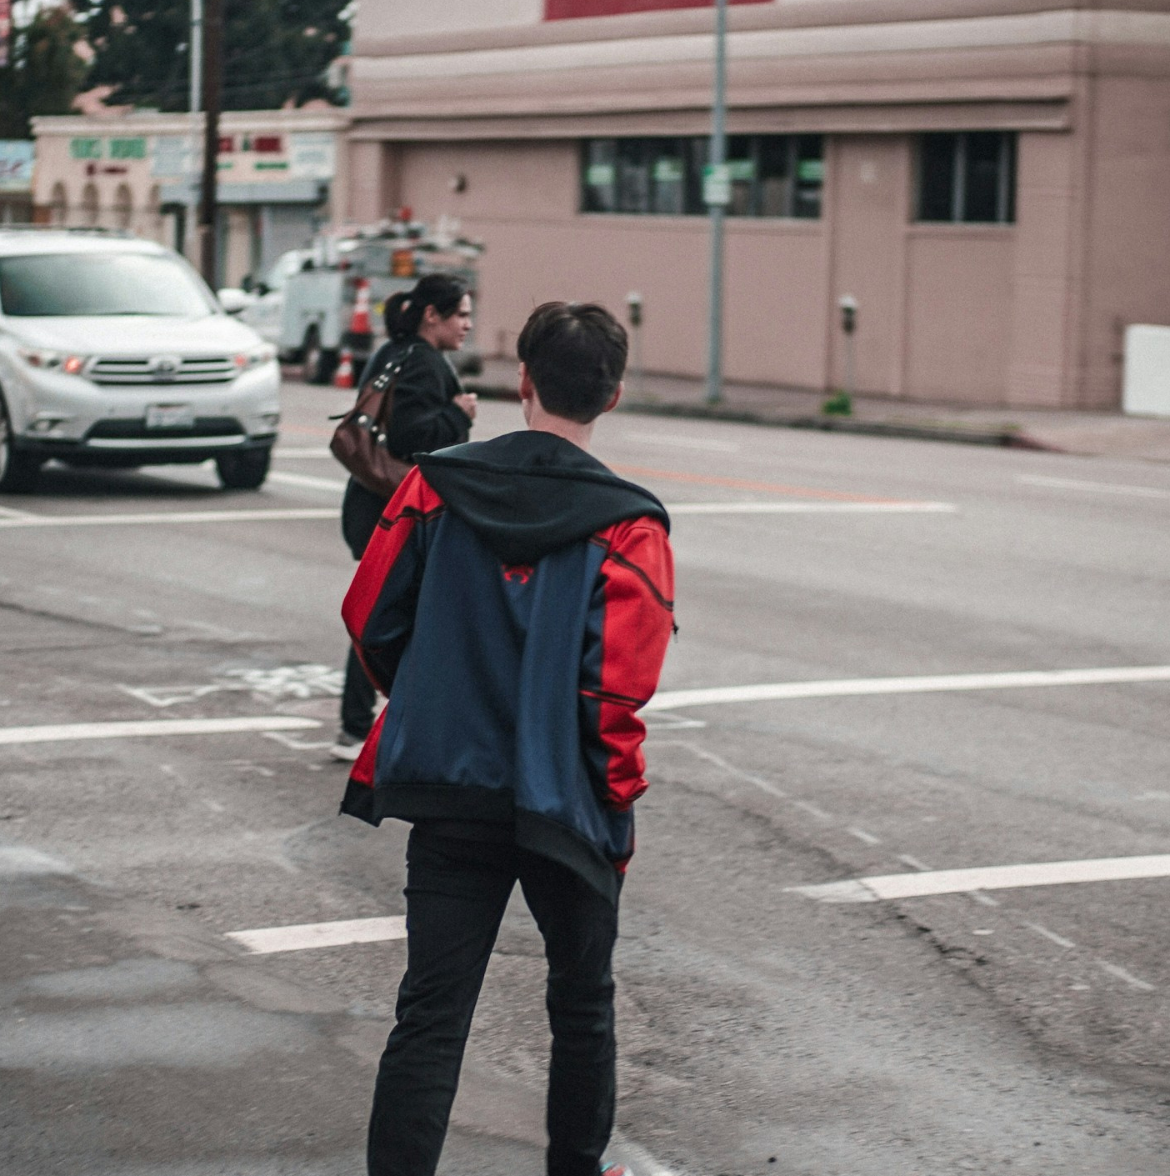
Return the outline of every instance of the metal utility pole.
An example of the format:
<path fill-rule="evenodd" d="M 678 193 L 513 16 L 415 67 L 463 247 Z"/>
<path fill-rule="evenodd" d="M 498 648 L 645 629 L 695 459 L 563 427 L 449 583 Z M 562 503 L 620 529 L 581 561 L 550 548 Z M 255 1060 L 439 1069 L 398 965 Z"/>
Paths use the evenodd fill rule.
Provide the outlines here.
<path fill-rule="evenodd" d="M 184 177 L 187 187 L 186 212 L 182 235 L 183 250 L 189 259 L 196 256 L 196 232 L 195 227 L 198 214 L 200 183 L 199 149 L 202 70 L 203 8 L 202 0 L 191 0 L 189 44 L 189 102 L 190 122 L 189 163 Z"/>
<path fill-rule="evenodd" d="M 710 272 L 708 381 L 706 399 L 708 404 L 718 404 L 722 398 L 723 252 L 723 234 L 725 210 L 730 198 L 730 179 L 726 163 L 726 18 L 727 0 L 715 0 L 716 15 L 713 119 L 709 162 L 704 179 L 704 198 L 709 208 L 711 227 L 711 263 Z"/>
<path fill-rule="evenodd" d="M 199 224 L 200 270 L 205 280 L 214 288 L 217 283 L 217 164 L 223 65 L 223 0 L 203 0 L 203 103 L 205 111 L 202 196 Z"/>

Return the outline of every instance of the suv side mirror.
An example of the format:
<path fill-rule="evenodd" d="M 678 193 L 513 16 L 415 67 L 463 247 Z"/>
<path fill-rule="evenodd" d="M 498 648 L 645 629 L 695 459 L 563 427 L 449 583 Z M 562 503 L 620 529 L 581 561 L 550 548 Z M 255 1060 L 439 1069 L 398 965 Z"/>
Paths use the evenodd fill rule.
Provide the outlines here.
<path fill-rule="evenodd" d="M 242 312 L 253 300 L 250 294 L 239 288 L 224 288 L 217 291 L 217 298 L 224 311 L 230 315 L 236 315 Z"/>

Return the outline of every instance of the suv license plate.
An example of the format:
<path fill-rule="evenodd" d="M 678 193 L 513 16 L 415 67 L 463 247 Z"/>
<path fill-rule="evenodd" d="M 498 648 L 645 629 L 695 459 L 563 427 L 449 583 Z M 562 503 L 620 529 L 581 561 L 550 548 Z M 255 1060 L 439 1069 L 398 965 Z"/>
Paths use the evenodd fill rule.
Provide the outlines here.
<path fill-rule="evenodd" d="M 149 405 L 146 410 L 145 423 L 147 429 L 193 428 L 195 421 L 194 407 L 190 404 Z"/>

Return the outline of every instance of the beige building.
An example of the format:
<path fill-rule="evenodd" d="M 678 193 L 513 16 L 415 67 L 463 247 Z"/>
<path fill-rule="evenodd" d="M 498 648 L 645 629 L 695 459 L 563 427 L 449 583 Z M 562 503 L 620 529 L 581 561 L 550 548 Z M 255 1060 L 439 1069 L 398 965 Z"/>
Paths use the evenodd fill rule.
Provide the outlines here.
<path fill-rule="evenodd" d="M 185 251 L 194 261 L 199 257 L 194 228 L 202 163 L 202 122 L 183 114 L 132 113 L 97 116 L 49 116 L 33 119 L 36 157 L 33 197 L 38 220 L 49 223 L 125 229 Z M 261 275 L 283 251 L 304 245 L 331 214 L 330 196 L 340 133 L 349 125 L 346 110 L 228 112 L 221 116 L 218 162 L 219 245 L 219 285 L 237 285 L 245 274 Z"/>
<path fill-rule="evenodd" d="M 726 244 L 726 370 L 729 378 L 828 390 L 843 385 L 846 360 L 837 302 L 851 295 L 857 302 L 856 387 L 887 396 L 984 404 L 1112 408 L 1120 401 L 1122 333 L 1130 322 L 1170 324 L 1170 3 L 1162 0 L 735 0 L 729 11 L 729 154 L 733 190 Z M 337 207 L 352 220 L 373 221 L 406 204 L 424 221 L 450 214 L 485 244 L 478 334 L 487 349 L 507 352 L 532 305 L 552 297 L 596 298 L 618 307 L 634 289 L 645 297 L 644 358 L 647 369 L 698 376 L 705 372 L 709 235 L 700 185 L 711 121 L 713 18 L 711 0 L 492 0 L 441 6 L 426 0 L 362 0 L 349 67 L 353 126 L 339 165 Z"/>

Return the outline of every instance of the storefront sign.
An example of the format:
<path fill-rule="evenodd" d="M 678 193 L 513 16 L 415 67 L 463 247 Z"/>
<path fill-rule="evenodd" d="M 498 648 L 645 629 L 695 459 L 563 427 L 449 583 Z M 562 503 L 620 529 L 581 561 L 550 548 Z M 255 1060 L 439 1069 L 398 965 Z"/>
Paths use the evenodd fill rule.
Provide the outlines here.
<path fill-rule="evenodd" d="M 147 156 L 146 137 L 112 138 L 107 141 L 94 137 L 76 137 L 70 140 L 70 155 L 74 160 L 97 161 L 107 158 L 114 160 L 145 160 Z"/>
<path fill-rule="evenodd" d="M 153 138 L 153 149 L 151 155 L 151 172 L 153 176 L 170 178 L 187 177 L 194 171 L 193 154 L 193 141 L 191 136 L 161 135 Z"/>
<path fill-rule="evenodd" d="M 0 192 L 20 192 L 31 191 L 32 187 L 34 152 L 34 143 L 26 140 L 0 140 Z"/>
<path fill-rule="evenodd" d="M 331 180 L 335 172 L 335 138 L 332 132 L 309 132 L 289 134 L 289 174 L 297 178 L 319 180 Z"/>
<path fill-rule="evenodd" d="M 117 160 L 146 160 L 146 137 L 135 137 L 133 138 L 114 138 L 109 141 L 109 158 Z"/>
<path fill-rule="evenodd" d="M 73 138 L 70 142 L 70 156 L 76 160 L 98 160 L 102 158 L 102 140 L 98 138 Z"/>

